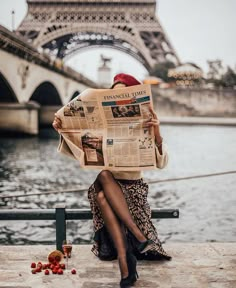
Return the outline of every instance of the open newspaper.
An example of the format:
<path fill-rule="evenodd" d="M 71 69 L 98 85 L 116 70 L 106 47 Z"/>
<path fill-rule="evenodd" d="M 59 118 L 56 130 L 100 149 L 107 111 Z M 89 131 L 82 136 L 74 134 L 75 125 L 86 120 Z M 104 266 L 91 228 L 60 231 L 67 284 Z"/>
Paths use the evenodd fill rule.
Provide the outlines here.
<path fill-rule="evenodd" d="M 151 91 L 150 85 L 139 85 L 135 86 L 115 89 L 87 89 L 56 113 L 62 122 L 62 128 L 59 132 L 61 136 L 61 140 L 58 149 L 60 152 L 79 160 L 81 166 L 85 168 L 98 169 L 106 169 L 120 171 L 136 171 L 156 168 L 155 146 L 153 129 L 147 128 L 144 124 L 151 116 L 149 106 L 153 107 Z"/>

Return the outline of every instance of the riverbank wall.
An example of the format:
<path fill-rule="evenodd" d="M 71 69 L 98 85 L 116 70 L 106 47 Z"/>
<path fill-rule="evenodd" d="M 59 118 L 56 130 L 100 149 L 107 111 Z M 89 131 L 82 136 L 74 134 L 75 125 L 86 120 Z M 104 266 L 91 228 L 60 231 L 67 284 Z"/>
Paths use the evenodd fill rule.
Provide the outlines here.
<path fill-rule="evenodd" d="M 178 88 L 174 89 L 161 89 L 152 85 L 153 101 L 154 107 L 162 123 L 172 124 L 197 125 L 229 125 L 231 126 L 236 124 L 236 90 L 230 89 L 197 89 L 193 88 L 189 89 Z M 40 127 L 51 127 L 55 112 L 61 107 L 57 106 L 48 106 L 40 105 L 35 102 L 23 103 L 25 104 L 15 103 L 0 103 L 0 131 L 24 133 L 26 134 L 37 135 Z"/>
<path fill-rule="evenodd" d="M 214 89 L 180 88 L 161 89 L 155 86 L 152 86 L 152 90 L 154 106 L 156 110 L 160 116 L 178 116 L 178 117 L 182 116 L 213 117 L 236 117 L 236 90 L 232 89 Z"/>

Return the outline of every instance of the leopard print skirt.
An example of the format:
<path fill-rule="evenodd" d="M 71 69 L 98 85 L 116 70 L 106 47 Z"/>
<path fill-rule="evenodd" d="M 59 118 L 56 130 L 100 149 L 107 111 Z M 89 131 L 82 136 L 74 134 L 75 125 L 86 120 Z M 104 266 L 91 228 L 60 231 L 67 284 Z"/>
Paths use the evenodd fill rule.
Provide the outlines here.
<path fill-rule="evenodd" d="M 155 244 L 151 250 L 145 253 L 140 254 L 137 249 L 138 242 L 132 233 L 126 229 L 127 242 L 129 247 L 138 259 L 155 260 L 170 260 L 171 258 L 164 250 L 158 237 L 157 231 L 151 220 L 151 210 L 147 201 L 148 189 L 148 184 L 143 181 L 143 178 L 138 180 L 117 180 L 117 181 L 121 187 L 134 220 L 147 239 L 153 240 Z M 93 247 L 92 248 L 92 252 L 102 260 L 111 260 L 116 259 L 117 255 L 116 250 L 110 237 L 107 231 L 99 208 L 96 201 L 96 192 L 93 183 L 89 188 L 88 193 L 88 197 L 90 204 L 93 217 L 94 230 L 95 234 Z"/>

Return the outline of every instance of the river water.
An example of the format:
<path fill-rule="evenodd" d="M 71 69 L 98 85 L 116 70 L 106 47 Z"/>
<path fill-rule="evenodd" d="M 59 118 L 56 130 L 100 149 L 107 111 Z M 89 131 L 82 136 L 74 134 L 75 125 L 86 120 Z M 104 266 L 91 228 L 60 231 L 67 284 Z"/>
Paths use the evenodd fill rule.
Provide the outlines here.
<path fill-rule="evenodd" d="M 161 241 L 165 242 L 176 241 L 187 242 L 224 241 L 228 242 L 236 241 L 236 174 L 229 174 L 220 176 L 154 184 L 150 185 L 149 200 L 151 207 L 168 208 L 180 208 L 180 219 L 171 219 L 153 220 L 158 230 Z M 95 179 L 96 171 L 85 171 L 80 168 L 77 162 L 57 153 L 58 134 L 50 129 L 41 130 L 39 137 L 23 137 L 1 136 L 0 141 L 0 195 L 9 195 L 56 190 L 73 189 L 89 185 Z M 162 134 L 168 145 L 170 158 L 169 164 L 165 169 L 145 172 L 143 176 L 147 179 L 162 179 L 214 173 L 236 170 L 236 128 L 232 127 L 208 126 L 176 126 L 162 125 Z M 55 243 L 55 221 L 0 221 L 0 244 L 22 244 Z M 54 208 L 56 204 L 65 203 L 67 208 L 89 208 L 86 192 L 65 194 L 56 194 L 25 197 L 6 201 L 0 201 L 0 209 L 19 208 Z M 72 238 L 74 243 L 91 243 L 93 235 L 92 221 L 76 221 L 68 221 L 68 237 Z"/>

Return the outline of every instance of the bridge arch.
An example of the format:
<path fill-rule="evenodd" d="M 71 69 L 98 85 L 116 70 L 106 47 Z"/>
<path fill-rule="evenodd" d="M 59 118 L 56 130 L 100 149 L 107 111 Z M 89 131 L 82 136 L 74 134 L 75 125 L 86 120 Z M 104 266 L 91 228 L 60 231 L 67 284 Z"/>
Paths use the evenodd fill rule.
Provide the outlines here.
<path fill-rule="evenodd" d="M 13 89 L 9 83 L 0 71 L 0 92 L 1 90 L 0 100 L 1 104 L 2 102 L 9 103 L 18 103 L 18 100 L 15 93 Z"/>
<path fill-rule="evenodd" d="M 62 102 L 59 94 L 57 89 L 56 88 L 51 82 L 47 81 L 45 81 L 38 85 L 37 87 L 30 98 L 30 100 L 34 101 L 38 103 L 43 106 L 54 106 L 58 105 L 62 106 Z"/>
<path fill-rule="evenodd" d="M 134 37 L 135 31 L 127 25 L 107 28 L 101 27 L 90 26 L 90 27 L 80 25 L 75 27 L 66 27 L 55 30 L 45 34 L 40 40 L 35 42 L 35 46 L 43 47 L 44 49 L 48 49 L 56 56 L 60 58 L 64 58 L 69 57 L 77 52 L 82 49 L 86 49 L 90 46 L 97 47 L 103 47 L 112 48 L 127 53 L 138 61 L 149 71 L 152 66 L 153 59 L 147 56 L 146 49 L 145 45 Z"/>
<path fill-rule="evenodd" d="M 79 95 L 80 93 L 77 89 L 72 95 L 69 101 L 73 100 L 73 99 Z"/>

